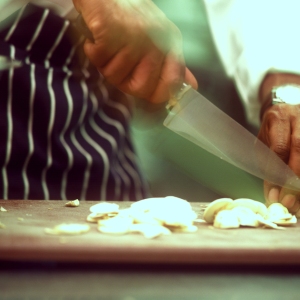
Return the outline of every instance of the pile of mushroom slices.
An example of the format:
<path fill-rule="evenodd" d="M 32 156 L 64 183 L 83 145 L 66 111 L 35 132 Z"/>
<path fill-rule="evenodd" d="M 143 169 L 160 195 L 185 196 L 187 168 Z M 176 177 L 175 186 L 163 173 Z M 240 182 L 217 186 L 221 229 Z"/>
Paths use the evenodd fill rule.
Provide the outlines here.
<path fill-rule="evenodd" d="M 185 200 L 171 196 L 161 198 L 149 198 L 132 203 L 129 208 L 121 209 L 117 203 L 101 202 L 90 207 L 90 213 L 87 217 L 87 221 L 98 223 L 98 230 L 103 233 L 110 234 L 140 233 L 144 235 L 144 237 L 151 239 L 161 235 L 169 235 L 173 232 L 196 232 L 198 228 L 193 224 L 198 215 L 193 211 L 189 202 Z"/>
<path fill-rule="evenodd" d="M 289 213 L 286 207 L 279 203 L 273 203 L 267 208 L 263 203 L 250 199 L 246 199 L 242 198 L 234 200 L 229 198 L 221 198 L 210 203 L 204 210 L 203 218 L 207 223 L 212 224 L 216 228 L 221 228 L 226 229 L 244 227 L 260 227 L 278 229 L 285 229 L 281 226 L 291 226 L 297 223 L 297 217 Z"/>

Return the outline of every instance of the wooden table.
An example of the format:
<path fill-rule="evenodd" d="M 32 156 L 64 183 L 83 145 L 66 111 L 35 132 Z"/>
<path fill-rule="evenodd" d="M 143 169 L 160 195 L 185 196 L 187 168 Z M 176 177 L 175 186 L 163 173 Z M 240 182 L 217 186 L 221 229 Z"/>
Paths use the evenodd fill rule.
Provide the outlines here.
<path fill-rule="evenodd" d="M 52 227 L 61 223 L 86 223 L 86 218 L 89 213 L 89 207 L 97 202 L 86 201 L 82 202 L 79 207 L 64 207 L 65 201 L 2 201 L 0 203 L 8 212 L 0 212 L 0 221 L 7 227 L 0 230 L 0 260 L 25 261 L 45 261 L 115 263 L 188 264 L 196 265 L 211 264 L 260 265 L 264 264 L 281 265 L 300 265 L 300 231 L 299 222 L 295 227 L 290 227 L 285 230 L 243 228 L 226 230 L 216 229 L 207 224 L 198 224 L 198 231 L 194 233 L 174 233 L 169 236 L 162 236 L 149 240 L 139 234 L 128 234 L 118 236 L 103 234 L 98 231 L 95 224 L 91 223 L 91 230 L 85 234 L 73 236 L 54 236 L 48 235 L 43 231 L 47 227 Z M 191 203 L 193 208 L 201 219 L 206 203 Z M 129 207 L 130 202 L 118 202 L 121 208 Z"/>

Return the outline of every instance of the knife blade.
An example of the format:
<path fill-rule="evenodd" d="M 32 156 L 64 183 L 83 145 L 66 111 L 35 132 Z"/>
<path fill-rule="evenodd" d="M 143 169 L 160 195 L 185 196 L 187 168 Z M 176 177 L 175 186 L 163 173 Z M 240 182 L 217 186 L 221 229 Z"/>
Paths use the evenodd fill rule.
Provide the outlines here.
<path fill-rule="evenodd" d="M 249 131 L 221 110 L 190 86 L 185 85 L 174 101 L 168 103 L 168 107 L 169 113 L 163 123 L 166 127 L 209 152 L 235 166 L 257 177 L 270 182 L 276 185 L 290 189 L 300 191 L 300 180 L 287 164 L 284 163 L 276 154 Z"/>

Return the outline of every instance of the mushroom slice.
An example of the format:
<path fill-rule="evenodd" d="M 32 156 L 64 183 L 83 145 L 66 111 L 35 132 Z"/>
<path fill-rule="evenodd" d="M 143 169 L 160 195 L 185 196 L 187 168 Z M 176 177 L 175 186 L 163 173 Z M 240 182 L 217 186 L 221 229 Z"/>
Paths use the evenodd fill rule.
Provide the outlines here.
<path fill-rule="evenodd" d="M 87 217 L 87 221 L 89 222 L 96 223 L 100 220 L 105 220 L 111 218 L 112 218 L 118 215 L 118 212 L 114 212 L 116 213 L 101 214 L 95 213 L 90 213 Z"/>
<path fill-rule="evenodd" d="M 187 210 L 178 210 L 174 207 L 173 210 L 163 210 L 157 211 L 153 214 L 155 219 L 161 221 L 164 225 L 171 226 L 187 227 L 192 225 L 194 221 L 197 217 L 197 215 L 194 211 L 189 209 Z"/>
<path fill-rule="evenodd" d="M 98 219 L 96 214 L 92 213 L 88 215 L 86 219 L 87 221 L 93 223 L 97 223 L 99 219 Z"/>
<path fill-rule="evenodd" d="M 260 224 L 265 226 L 266 228 L 279 229 L 286 229 L 283 227 L 279 226 L 276 224 L 268 220 L 263 218 L 262 216 L 258 215 L 258 220 Z"/>
<path fill-rule="evenodd" d="M 130 232 L 130 228 L 133 223 L 133 219 L 128 217 L 124 217 L 116 216 L 116 217 L 105 220 L 99 220 L 98 223 L 98 230 L 103 233 L 113 234 L 117 234 L 119 235 L 124 234 Z"/>
<path fill-rule="evenodd" d="M 259 227 L 260 224 L 258 220 L 257 214 L 255 213 L 250 209 L 246 207 L 241 207 L 237 206 L 230 211 L 234 212 L 237 216 L 240 224 L 240 226 L 255 227 Z"/>
<path fill-rule="evenodd" d="M 161 235 L 170 235 L 171 233 L 171 231 L 167 228 L 163 226 L 159 225 L 145 224 L 132 224 L 130 227 L 130 232 L 138 232 L 142 234 L 147 238 L 150 239 L 157 237 Z"/>
<path fill-rule="evenodd" d="M 45 231 L 47 234 L 58 235 L 66 234 L 71 235 L 76 235 L 88 232 L 90 230 L 90 226 L 87 224 L 68 224 L 62 223 L 64 224 L 60 224 L 52 228 L 45 228 Z"/>
<path fill-rule="evenodd" d="M 268 215 L 268 210 L 266 206 L 262 203 L 258 201 L 246 198 L 241 198 L 234 200 L 231 204 L 227 209 L 232 209 L 235 207 L 241 206 L 249 208 L 255 213 L 259 214 L 264 218 L 266 218 Z"/>
<path fill-rule="evenodd" d="M 190 203 L 183 199 L 171 196 L 163 198 L 152 198 L 146 199 L 133 203 L 131 206 L 132 215 L 134 215 L 134 218 L 138 219 L 138 216 L 143 217 L 147 216 L 151 219 L 158 221 L 160 223 L 173 226 L 190 226 L 197 217 L 197 215 L 192 209 Z"/>
<path fill-rule="evenodd" d="M 197 231 L 198 229 L 198 227 L 194 225 L 190 224 L 192 225 L 184 226 L 175 226 L 165 225 L 165 227 L 169 229 L 173 232 L 180 233 L 193 233 Z"/>
<path fill-rule="evenodd" d="M 239 228 L 240 226 L 239 218 L 235 212 L 230 210 L 223 210 L 218 212 L 214 220 L 213 226 L 216 228 L 228 229 L 233 228 Z"/>
<path fill-rule="evenodd" d="M 289 213 L 288 209 L 280 203 L 273 203 L 269 205 L 268 209 L 269 213 L 276 214 L 285 214 Z"/>
<path fill-rule="evenodd" d="M 0 210 L 2 212 L 7 212 L 7 210 L 3 207 L 1 205 Z"/>
<path fill-rule="evenodd" d="M 77 207 L 81 204 L 80 203 L 78 199 L 70 201 L 69 201 L 64 205 L 67 207 Z"/>
<path fill-rule="evenodd" d="M 163 198 L 162 197 L 150 198 L 145 199 L 132 203 L 131 208 L 138 211 L 149 212 L 153 213 L 154 214 L 161 211 L 165 212 L 166 211 L 170 211 L 174 212 L 174 210 L 179 211 L 188 211 L 192 210 L 192 208 L 189 202 L 183 199 L 176 197 L 172 196 L 168 196 Z"/>
<path fill-rule="evenodd" d="M 215 216 L 221 211 L 227 209 L 227 207 L 234 201 L 230 198 L 222 198 L 218 199 L 213 201 L 214 202 L 209 203 L 207 207 L 205 209 L 203 215 L 203 219 L 208 223 L 214 223 Z"/>
<path fill-rule="evenodd" d="M 293 225 L 297 223 L 297 219 L 296 216 L 293 216 L 289 219 L 282 219 L 274 221 L 273 222 L 278 225 L 284 226 L 288 226 Z"/>
<path fill-rule="evenodd" d="M 119 208 L 119 205 L 115 203 L 104 202 L 100 202 L 100 203 L 94 205 L 90 207 L 90 212 L 94 213 L 103 214 L 107 214 L 111 213 L 118 212 Z"/>
<path fill-rule="evenodd" d="M 291 219 L 293 216 L 293 215 L 289 213 L 287 208 L 280 203 L 272 203 L 268 208 L 269 213 L 268 216 L 268 220 L 270 220 L 275 223 L 278 221 Z"/>
<path fill-rule="evenodd" d="M 153 198 L 149 198 L 138 201 L 131 204 L 131 208 L 132 208 L 138 211 L 142 211 L 146 212 L 154 208 L 161 207 L 164 202 L 165 204 L 165 198 L 163 197 L 155 197 Z"/>
<path fill-rule="evenodd" d="M 149 212 L 138 211 L 133 209 L 132 209 L 130 213 L 130 217 L 132 217 L 135 223 L 141 224 L 140 223 L 146 224 L 159 225 L 163 225 L 163 222 L 154 218 L 153 216 L 154 215 Z"/>

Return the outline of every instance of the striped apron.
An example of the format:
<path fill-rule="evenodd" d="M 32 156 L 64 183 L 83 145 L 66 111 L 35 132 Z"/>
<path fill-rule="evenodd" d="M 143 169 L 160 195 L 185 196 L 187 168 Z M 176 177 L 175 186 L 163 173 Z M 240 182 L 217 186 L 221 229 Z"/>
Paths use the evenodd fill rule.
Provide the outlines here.
<path fill-rule="evenodd" d="M 28 4 L 0 23 L 0 58 L 7 60 L 9 67 L 0 69 L 0 199 L 42 199 L 65 200 L 69 199 L 92 200 L 139 200 L 148 196 L 146 185 L 140 173 L 130 137 L 130 120 L 131 116 L 130 101 L 119 92 L 106 86 L 101 76 L 84 55 L 82 46 L 85 39 L 70 21 L 59 17 L 48 9 Z"/>

